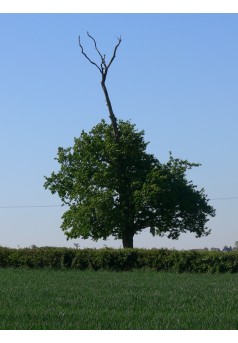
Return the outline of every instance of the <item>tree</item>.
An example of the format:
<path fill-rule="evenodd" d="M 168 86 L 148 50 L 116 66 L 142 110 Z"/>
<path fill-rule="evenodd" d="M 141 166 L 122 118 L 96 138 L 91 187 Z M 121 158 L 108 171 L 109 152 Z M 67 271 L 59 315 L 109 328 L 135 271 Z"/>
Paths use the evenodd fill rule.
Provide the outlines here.
<path fill-rule="evenodd" d="M 106 239 L 111 235 L 118 239 L 122 239 L 124 248 L 132 248 L 134 235 L 149 227 L 152 234 L 157 234 L 162 236 L 166 234 L 170 238 L 177 239 L 182 232 L 190 231 L 195 233 L 198 238 L 211 232 L 205 227 L 207 216 L 214 216 L 215 210 L 209 205 L 203 189 L 198 191 L 192 182 L 187 181 L 185 173 L 188 169 L 198 165 L 174 158 L 170 155 L 169 161 L 165 164 L 161 164 L 153 155 L 146 152 L 147 143 L 144 142 L 144 133 L 136 131 L 135 126 L 128 122 L 119 121 L 118 125 L 120 132 L 120 146 L 115 142 L 112 127 L 103 120 L 88 133 L 83 131 L 80 137 L 76 138 L 72 148 L 59 148 L 57 160 L 61 167 L 58 173 L 52 173 L 50 177 L 46 177 L 45 187 L 53 193 L 57 193 L 64 204 L 68 205 L 69 209 L 63 215 L 62 228 L 68 238 L 76 238 L 81 237 L 85 239 L 90 237 L 96 240 L 101 238 Z M 120 170 L 118 174 L 118 159 L 120 159 Z"/>
<path fill-rule="evenodd" d="M 88 34 L 93 41 L 96 49 L 101 59 L 101 65 L 99 66 L 86 56 L 79 38 L 80 47 L 82 52 L 92 64 L 95 64 L 102 74 L 102 85 L 108 107 L 111 124 L 108 124 L 103 120 L 88 133 L 83 131 L 79 138 L 75 138 L 73 147 L 65 148 L 59 147 L 56 159 L 61 167 L 58 173 L 53 172 L 50 177 L 46 177 L 44 187 L 53 193 L 58 193 L 63 203 L 70 207 L 62 216 L 63 221 L 61 227 L 68 238 L 90 238 L 94 240 L 107 239 L 110 235 L 122 240 L 124 248 L 133 248 L 133 237 L 148 227 L 152 235 L 166 235 L 170 238 L 177 239 L 182 232 L 194 232 L 197 238 L 211 233 L 206 226 L 209 216 L 215 216 L 215 210 L 208 203 L 207 197 L 204 193 L 204 189 L 198 190 L 196 186 L 186 179 L 186 171 L 200 164 L 190 163 L 185 160 L 175 159 L 170 152 L 169 162 L 163 164 L 153 155 L 146 152 L 147 144 L 144 139 L 144 132 L 136 130 L 136 126 L 127 121 L 117 120 L 105 92 L 105 81 L 108 70 L 115 57 L 116 50 L 120 43 L 120 38 L 114 50 L 113 56 L 108 65 L 105 61 L 105 56 L 100 53 L 94 39 Z"/>

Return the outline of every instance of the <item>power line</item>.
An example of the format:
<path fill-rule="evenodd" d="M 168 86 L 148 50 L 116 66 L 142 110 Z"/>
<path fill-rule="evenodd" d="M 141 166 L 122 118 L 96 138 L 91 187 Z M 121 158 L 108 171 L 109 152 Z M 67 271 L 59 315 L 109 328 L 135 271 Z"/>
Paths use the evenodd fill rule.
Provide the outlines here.
<path fill-rule="evenodd" d="M 23 208 L 47 208 L 62 207 L 62 205 L 58 205 L 54 204 L 56 205 L 18 205 L 4 206 L 0 206 L 0 209 L 6 209 Z M 233 196 L 235 197 L 222 197 L 214 198 L 208 199 L 212 201 L 215 200 L 233 200 L 238 199 L 238 196 Z"/>
<path fill-rule="evenodd" d="M 22 208 L 45 208 L 49 207 L 47 208 L 52 207 L 61 207 L 61 205 L 22 205 L 24 206 L 20 205 L 15 205 L 17 206 L 0 206 L 0 209 L 7 209 Z"/>
<path fill-rule="evenodd" d="M 238 197 L 234 196 L 236 197 L 226 197 L 214 198 L 209 199 L 211 200 L 229 200 L 238 199 Z"/>

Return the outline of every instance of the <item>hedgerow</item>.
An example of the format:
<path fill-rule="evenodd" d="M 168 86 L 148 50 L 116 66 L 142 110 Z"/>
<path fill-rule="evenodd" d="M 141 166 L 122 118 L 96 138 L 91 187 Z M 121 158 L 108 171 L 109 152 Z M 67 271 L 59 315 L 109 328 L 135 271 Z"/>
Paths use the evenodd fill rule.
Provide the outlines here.
<path fill-rule="evenodd" d="M 238 272 L 238 251 L 230 252 L 226 253 L 222 252 L 200 251 L 181 251 L 165 249 L 114 249 L 110 248 L 96 249 L 55 248 L 51 247 L 14 249 L 12 248 L 0 247 L 0 268 L 39 268 L 70 269 L 87 270 L 85 269 L 98 270 L 125 271 L 139 269 L 150 269 L 160 271 L 201 273 L 234 273 Z"/>

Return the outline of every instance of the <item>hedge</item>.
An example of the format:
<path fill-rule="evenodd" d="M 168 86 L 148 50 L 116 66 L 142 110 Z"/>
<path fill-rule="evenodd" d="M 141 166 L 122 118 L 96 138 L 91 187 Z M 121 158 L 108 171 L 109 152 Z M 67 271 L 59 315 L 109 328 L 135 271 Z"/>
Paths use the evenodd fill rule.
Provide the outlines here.
<path fill-rule="evenodd" d="M 193 251 L 182 251 L 163 249 L 113 249 L 109 248 L 97 249 L 56 248 L 52 247 L 14 249 L 12 248 L 0 247 L 0 268 L 51 268 L 58 269 L 99 270 L 124 271 L 140 269 L 149 269 L 159 271 L 165 271 L 183 273 L 183 272 L 202 273 L 234 273 L 238 272 L 238 251 L 229 252 Z"/>

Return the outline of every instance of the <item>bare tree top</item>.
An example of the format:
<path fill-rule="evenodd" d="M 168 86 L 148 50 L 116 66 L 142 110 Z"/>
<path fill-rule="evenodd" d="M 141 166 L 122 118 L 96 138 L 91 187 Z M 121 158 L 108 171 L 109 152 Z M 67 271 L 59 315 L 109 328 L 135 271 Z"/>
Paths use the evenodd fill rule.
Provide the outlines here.
<path fill-rule="evenodd" d="M 115 45 L 113 53 L 111 58 L 108 64 L 106 62 L 106 55 L 101 53 L 98 48 L 97 45 L 96 40 L 87 32 L 88 37 L 93 41 L 95 49 L 97 52 L 99 56 L 101 61 L 100 65 L 93 61 L 91 59 L 85 52 L 83 47 L 81 43 L 81 38 L 79 35 L 79 45 L 81 49 L 82 54 L 86 57 L 85 58 L 99 70 L 102 76 L 102 80 L 105 82 L 108 70 L 110 67 L 116 56 L 116 53 L 118 48 L 121 43 L 122 40 L 121 37 L 117 37 L 118 43 Z"/>
<path fill-rule="evenodd" d="M 85 52 L 83 46 L 82 47 L 80 36 L 79 37 L 79 45 L 81 49 L 82 54 L 84 55 L 87 60 L 99 70 L 102 76 L 101 85 L 105 96 L 106 102 L 109 112 L 109 116 L 111 120 L 116 141 L 119 142 L 120 133 L 118 128 L 117 119 L 113 111 L 112 106 L 107 89 L 105 83 L 108 71 L 110 67 L 116 56 L 116 53 L 118 48 L 121 43 L 121 37 L 116 39 L 118 40 L 118 41 L 114 48 L 114 50 L 111 58 L 108 64 L 106 62 L 106 55 L 101 53 L 98 48 L 97 45 L 96 40 L 87 32 L 88 37 L 92 40 L 96 51 L 98 54 L 100 58 L 101 63 L 99 64 L 98 64 L 91 59 Z"/>

